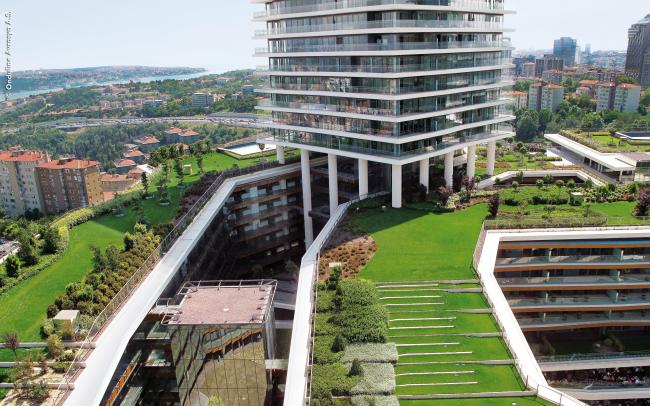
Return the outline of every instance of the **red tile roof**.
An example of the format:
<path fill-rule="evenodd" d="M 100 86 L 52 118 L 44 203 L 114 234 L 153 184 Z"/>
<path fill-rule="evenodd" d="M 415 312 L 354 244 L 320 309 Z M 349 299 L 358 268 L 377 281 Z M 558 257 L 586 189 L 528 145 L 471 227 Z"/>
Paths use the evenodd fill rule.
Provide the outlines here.
<path fill-rule="evenodd" d="M 125 159 L 120 161 L 115 164 L 117 167 L 134 166 L 136 166 L 136 164 L 133 160 L 127 159 Z"/>
<path fill-rule="evenodd" d="M 125 156 L 130 157 L 142 156 L 145 154 L 138 150 L 131 150 L 125 154 Z"/>
<path fill-rule="evenodd" d="M 621 83 L 618 87 L 626 88 L 630 89 L 635 88 L 641 88 L 639 87 L 641 86 L 632 84 L 624 83 L 622 85 Z"/>
<path fill-rule="evenodd" d="M 179 134 L 184 131 L 183 130 L 179 128 L 175 127 L 171 127 L 165 131 L 165 133 L 170 134 Z"/>
<path fill-rule="evenodd" d="M 144 144 L 149 144 L 158 143 L 160 142 L 157 138 L 153 137 L 150 137 L 146 138 L 141 141 L 143 145 Z"/>
<path fill-rule="evenodd" d="M 199 135 L 200 134 L 192 130 L 188 130 L 186 131 L 185 131 L 180 134 L 182 138 L 183 137 L 187 137 Z"/>
<path fill-rule="evenodd" d="M 556 89 L 560 89 L 563 87 L 555 84 L 549 84 L 545 86 L 545 88 Z"/>
<path fill-rule="evenodd" d="M 68 160 L 55 160 L 39 164 L 37 168 L 57 170 L 58 169 L 87 169 L 99 166 L 99 162 L 95 161 L 74 159 Z"/>
<path fill-rule="evenodd" d="M 8 150 L 0 151 L 0 161 L 23 162 L 32 162 L 45 161 L 49 160 L 48 154 L 38 151 L 32 151 L 19 149 L 17 146 Z"/>

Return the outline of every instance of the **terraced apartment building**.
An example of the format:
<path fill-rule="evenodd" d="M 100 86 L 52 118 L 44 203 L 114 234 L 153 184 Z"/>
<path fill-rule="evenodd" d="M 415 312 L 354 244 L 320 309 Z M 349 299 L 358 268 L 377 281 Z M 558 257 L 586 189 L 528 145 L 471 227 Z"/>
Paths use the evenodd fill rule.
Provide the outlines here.
<path fill-rule="evenodd" d="M 419 173 L 419 183 L 429 188 L 430 166 L 438 159 L 444 159 L 444 175 L 447 185 L 452 186 L 455 155 L 466 155 L 467 177 L 474 177 L 477 145 L 488 144 L 488 175 L 494 171 L 496 141 L 513 135 L 508 122 L 514 118 L 506 109 L 509 102 L 500 90 L 510 83 L 506 72 L 511 68 L 511 49 L 504 37 L 505 2 L 501 0 L 374 0 L 343 1 L 293 0 L 251 0 L 264 5 L 265 10 L 254 16 L 267 27 L 256 33 L 256 38 L 267 40 L 267 47 L 257 51 L 258 56 L 268 57 L 267 84 L 256 92 L 268 95 L 259 108 L 272 112 L 271 136 L 260 141 L 277 146 L 278 156 L 281 162 L 286 146 L 300 149 L 303 163 L 303 202 L 307 242 L 313 241 L 312 218 L 308 215 L 313 209 L 309 165 L 310 154 L 328 155 L 329 209 L 331 215 L 341 201 L 338 188 L 338 169 L 342 162 L 351 166 L 359 184 L 355 193 L 362 197 L 369 193 L 369 168 L 380 166 L 392 191 L 392 207 L 401 207 L 404 172 Z"/>

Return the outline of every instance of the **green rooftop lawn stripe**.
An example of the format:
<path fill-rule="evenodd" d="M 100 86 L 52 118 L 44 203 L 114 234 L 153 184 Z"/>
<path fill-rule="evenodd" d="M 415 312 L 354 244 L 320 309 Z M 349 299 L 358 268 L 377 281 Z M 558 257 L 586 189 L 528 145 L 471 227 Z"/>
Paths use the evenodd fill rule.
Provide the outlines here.
<path fill-rule="evenodd" d="M 471 380 L 479 383 L 475 385 L 465 385 L 434 387 L 398 387 L 396 391 L 398 395 L 419 394 L 470 393 L 515 391 L 520 391 L 524 389 L 523 384 L 518 377 L 515 369 L 511 366 L 477 366 L 476 371 Z M 453 376 L 445 375 L 440 375 L 436 376 L 398 376 L 396 380 L 398 385 L 404 384 L 464 382 L 468 381 L 466 375 Z"/>
<path fill-rule="evenodd" d="M 394 281 L 398 278 L 404 281 L 459 280 L 477 279 L 471 265 L 474 246 L 481 228 L 482 221 L 487 213 L 486 205 L 478 205 L 464 211 L 441 215 L 406 209 L 396 210 L 390 209 L 385 212 L 379 209 L 366 211 L 361 215 L 352 218 L 353 223 L 362 230 L 371 234 L 378 246 L 377 252 L 361 272 L 360 277 L 376 281 Z"/>
<path fill-rule="evenodd" d="M 459 342 L 459 345 L 445 346 L 419 347 L 398 347 L 398 354 L 418 353 L 425 352 L 424 349 L 430 349 L 437 352 L 450 351 L 472 351 L 472 355 L 471 360 L 495 360 L 510 359 L 511 356 L 502 339 L 496 338 L 487 338 L 463 339 L 461 336 L 457 341 L 455 336 L 453 342 Z M 415 362 L 411 359 L 403 362 Z M 441 361 L 437 359 L 435 361 Z"/>
<path fill-rule="evenodd" d="M 543 400 L 533 397 L 505 397 L 503 398 L 472 398 L 450 399 L 438 399 L 416 400 L 400 400 L 400 406 L 468 406 L 511 406 L 515 404 L 518 406 L 537 406 L 541 405 L 546 406 L 551 404 Z"/>
<path fill-rule="evenodd" d="M 477 314 L 455 313 L 445 313 L 454 317 L 453 322 L 446 323 L 428 323 L 415 320 L 398 320 L 406 317 L 402 314 L 390 313 L 390 327 L 405 326 L 414 326 L 426 324 L 453 324 L 460 332 L 469 333 L 478 333 L 498 331 L 498 325 L 491 314 Z M 420 313 L 418 314 L 408 314 L 406 318 L 436 318 L 430 314 Z"/>

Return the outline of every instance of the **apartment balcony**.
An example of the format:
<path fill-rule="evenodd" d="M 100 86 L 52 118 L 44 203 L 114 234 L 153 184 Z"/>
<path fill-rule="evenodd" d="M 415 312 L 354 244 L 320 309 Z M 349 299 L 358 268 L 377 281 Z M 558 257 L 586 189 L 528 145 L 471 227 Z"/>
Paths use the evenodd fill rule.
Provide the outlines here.
<path fill-rule="evenodd" d="M 596 268 L 600 269 L 609 267 L 617 269 L 623 268 L 650 267 L 650 255 L 625 255 L 617 256 L 594 255 L 590 256 L 544 256 L 530 257 L 508 258 L 497 258 L 495 266 L 495 272 L 503 272 L 527 270 L 566 269 L 589 269 Z"/>
<path fill-rule="evenodd" d="M 266 208 L 266 209 L 241 215 L 237 215 L 233 218 L 228 218 L 228 223 L 233 227 L 237 227 L 245 225 L 250 223 L 256 220 L 261 220 L 270 217 L 280 215 L 290 210 L 294 207 L 290 205 L 278 205 L 280 206 Z"/>
<path fill-rule="evenodd" d="M 284 229 L 300 223 L 303 219 L 302 215 L 295 212 L 288 214 L 287 218 L 283 218 L 278 220 L 270 221 L 265 225 L 252 230 L 244 231 L 238 231 L 233 234 L 232 237 L 235 242 L 245 242 L 250 240 L 259 238 Z"/>
<path fill-rule="evenodd" d="M 501 287 L 504 292 L 522 291 L 544 291 L 567 290 L 586 290 L 625 289 L 646 289 L 650 288 L 650 274 L 627 274 L 619 277 L 606 275 L 588 276 L 547 277 L 513 278 L 499 278 L 497 279 Z"/>
<path fill-rule="evenodd" d="M 550 331 L 582 329 L 609 327 L 637 327 L 650 326 L 650 312 L 636 312 L 632 313 L 628 312 L 612 312 L 611 314 L 607 313 L 579 314 L 547 315 L 544 317 L 521 317 L 518 315 L 517 320 L 523 332 Z"/>
<path fill-rule="evenodd" d="M 371 143 L 364 140 L 347 139 L 343 142 L 335 137 L 325 140 L 309 138 L 304 138 L 300 135 L 293 132 L 288 132 L 284 134 L 277 134 L 264 140 L 264 141 L 272 144 L 277 143 L 284 144 L 298 148 L 301 146 L 312 147 L 316 150 L 320 149 L 344 152 L 355 154 L 350 156 L 364 155 L 374 159 L 384 158 L 390 162 L 405 161 L 415 161 L 422 155 L 436 156 L 461 148 L 469 144 L 480 144 L 509 137 L 514 134 L 509 127 L 504 126 L 503 129 L 487 131 L 467 136 L 462 136 L 438 143 L 434 146 L 427 146 L 406 151 L 402 151 L 394 146 L 390 149 L 381 149 L 368 147 Z"/>
<path fill-rule="evenodd" d="M 254 195 L 246 195 L 236 199 L 228 201 L 228 206 L 231 211 L 233 211 L 247 206 L 254 202 L 258 203 L 262 203 L 275 198 L 299 193 L 300 190 L 293 188 L 285 188 L 271 191 L 271 192 Z"/>
<path fill-rule="evenodd" d="M 491 32 L 500 33 L 512 30 L 504 29 L 502 21 L 493 22 L 485 21 L 463 21 L 441 20 L 389 20 L 385 21 L 359 21 L 351 23 L 327 24 L 321 24 L 294 26 L 287 26 L 255 31 L 255 39 L 261 39 L 284 36 L 291 37 L 305 37 L 322 36 L 329 32 L 338 33 L 336 32 L 344 31 L 353 33 L 357 31 L 368 30 L 374 32 L 444 32 L 450 30 L 468 32 Z"/>
<path fill-rule="evenodd" d="M 284 102 L 274 101 L 267 99 L 258 102 L 257 108 L 261 110 L 280 111 L 288 111 L 297 113 L 329 115 L 356 118 L 370 120 L 375 120 L 379 119 L 389 122 L 399 122 L 448 114 L 452 114 L 471 110 L 492 107 L 504 106 L 509 104 L 512 100 L 505 98 L 491 98 L 489 99 L 479 100 L 474 104 L 457 105 L 452 107 L 435 105 L 427 106 L 426 112 L 408 112 L 395 115 L 393 109 L 389 108 L 376 108 L 364 106 L 357 106 L 326 104 L 291 102 Z"/>
<path fill-rule="evenodd" d="M 320 13 L 332 11 L 381 6 L 396 6 L 403 5 L 412 7 L 404 8 L 409 10 L 416 9 L 412 6 L 429 7 L 453 11 L 472 11 L 499 14 L 507 13 L 504 9 L 503 4 L 490 4 L 481 0 L 454 0 L 450 1 L 430 0 L 346 0 L 344 1 L 331 1 L 321 2 L 314 4 L 290 7 L 283 7 L 272 5 L 267 10 L 254 13 L 254 18 L 260 20 L 264 20 L 277 18 L 294 14 L 307 13 Z"/>
<path fill-rule="evenodd" d="M 650 309 L 650 301 L 648 301 L 648 294 L 638 293 L 640 294 L 624 294 L 618 295 L 618 299 L 614 299 L 608 295 L 602 294 L 588 295 L 590 294 L 567 296 L 569 295 L 534 298 L 529 298 L 509 299 L 508 302 L 514 313 L 549 312 L 570 312 L 575 311 L 582 312 L 613 311 L 636 310 Z"/>
<path fill-rule="evenodd" d="M 364 52 L 385 52 L 408 51 L 417 51 L 458 50 L 458 52 L 465 52 L 469 49 L 474 49 L 482 51 L 501 51 L 509 49 L 510 43 L 502 41 L 447 41 L 443 42 L 413 42 L 361 44 L 333 44 L 296 46 L 288 48 L 278 49 L 270 49 L 267 47 L 260 47 L 255 49 L 255 56 L 259 57 L 272 56 L 293 56 L 292 53 L 331 53 L 339 55 L 345 52 L 355 53 Z M 416 52 L 422 54 L 427 52 Z"/>
<path fill-rule="evenodd" d="M 270 69 L 267 67 L 264 68 L 268 75 L 275 75 L 289 73 L 325 73 L 329 74 L 336 73 L 380 73 L 378 74 L 393 73 L 432 72 L 445 70 L 468 69 L 488 67 L 501 68 L 505 65 L 511 66 L 511 62 L 510 58 L 497 58 L 493 59 L 483 59 L 464 62 L 444 62 L 409 64 L 390 64 L 386 65 L 382 64 L 370 65 L 371 64 L 351 65 L 288 65 L 274 66 Z"/>
<path fill-rule="evenodd" d="M 440 83 L 431 85 L 395 87 L 387 86 L 377 86 L 373 87 L 346 85 L 342 83 L 338 84 L 329 83 L 299 84 L 275 84 L 271 87 L 265 87 L 256 89 L 256 93 L 275 94 L 294 94 L 317 95 L 316 93 L 329 93 L 344 97 L 348 94 L 375 95 L 412 95 L 421 97 L 424 94 L 457 90 L 460 92 L 472 91 L 471 87 L 477 87 L 495 85 L 495 88 L 507 86 L 513 82 L 510 77 L 501 76 L 495 78 L 471 80 L 463 83 L 451 82 L 455 84 L 444 84 Z M 501 71 L 500 67 L 494 71 Z"/>

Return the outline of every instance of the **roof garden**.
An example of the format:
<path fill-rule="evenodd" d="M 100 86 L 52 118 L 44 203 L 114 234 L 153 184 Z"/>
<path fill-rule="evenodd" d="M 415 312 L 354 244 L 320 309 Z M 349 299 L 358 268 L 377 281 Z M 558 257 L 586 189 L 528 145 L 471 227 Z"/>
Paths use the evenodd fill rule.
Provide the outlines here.
<path fill-rule="evenodd" d="M 358 319 L 358 324 L 377 332 L 376 336 L 359 340 L 347 332 L 339 315 L 351 311 L 337 306 L 345 302 L 345 288 L 333 291 L 329 285 L 338 278 L 336 268 L 330 271 L 330 281 L 323 282 L 318 293 L 312 385 L 312 399 L 321 404 L 327 395 L 352 399 L 354 404 L 378 404 L 521 405 L 547 404 L 528 390 L 519 375 L 472 265 L 472 258 L 476 242 L 487 212 L 485 205 L 478 205 L 463 211 L 443 214 L 437 214 L 421 210 L 369 208 L 354 211 L 339 229 L 347 232 L 351 229 L 368 236 L 376 242 L 377 251 L 356 276 L 357 283 L 365 285 L 363 297 L 372 297 L 372 303 L 365 304 L 376 309 L 368 319 Z M 352 374 L 354 358 L 362 362 L 362 375 Z M 374 350 L 374 357 L 364 358 L 364 345 Z M 349 344 L 341 348 L 338 336 L 344 337 Z M 371 328 L 365 323 L 371 323 L 376 329 Z M 373 402 L 363 397 L 374 397 Z M 353 283 L 345 280 L 338 284 Z"/>

